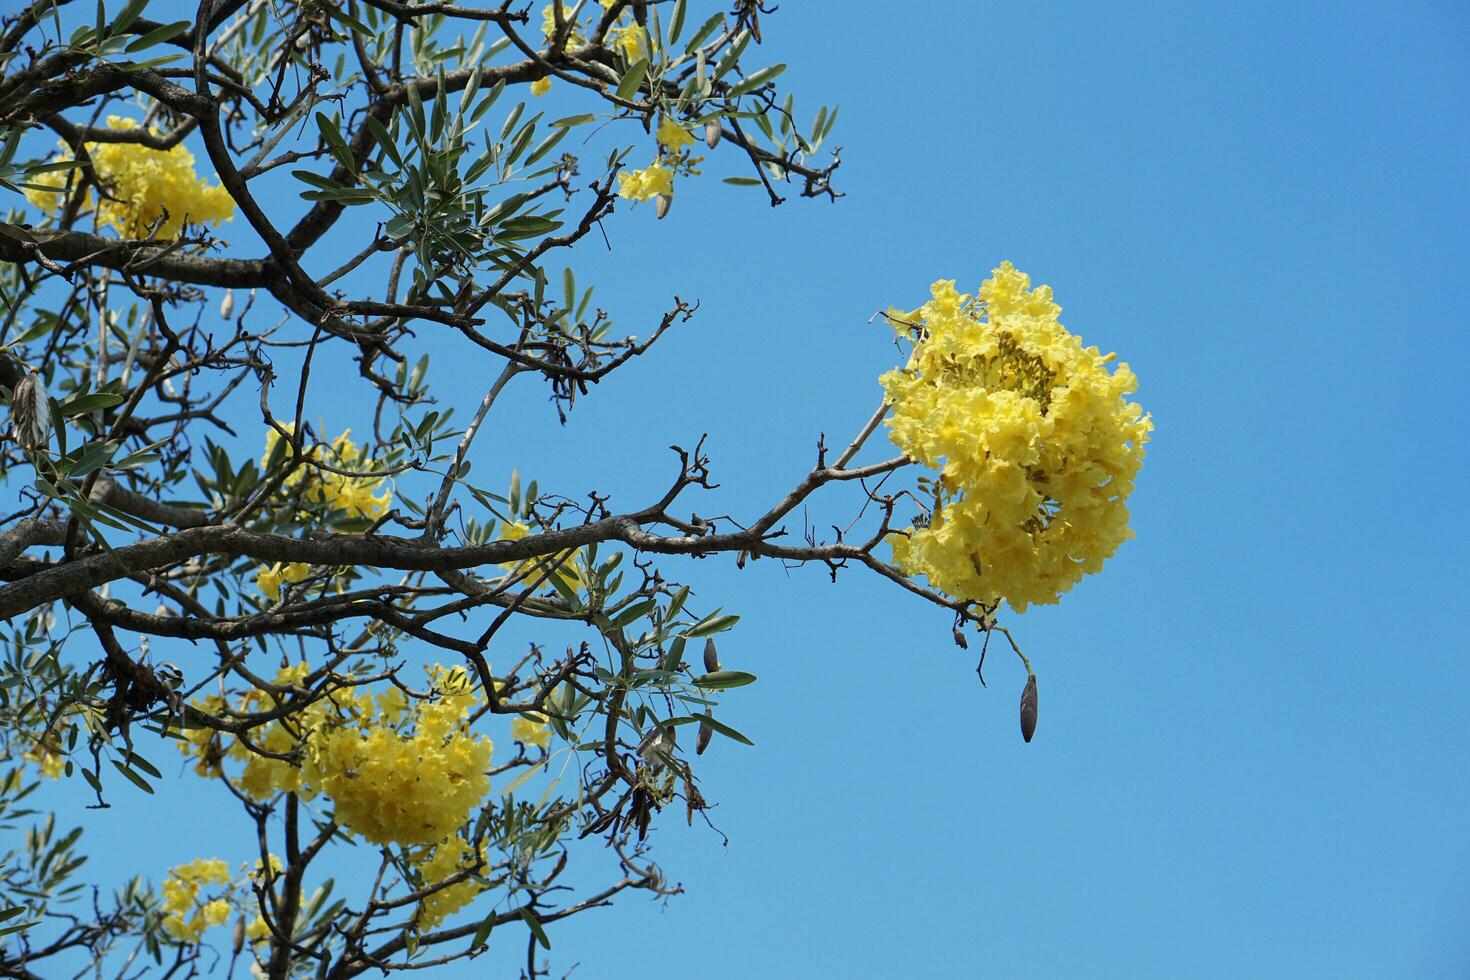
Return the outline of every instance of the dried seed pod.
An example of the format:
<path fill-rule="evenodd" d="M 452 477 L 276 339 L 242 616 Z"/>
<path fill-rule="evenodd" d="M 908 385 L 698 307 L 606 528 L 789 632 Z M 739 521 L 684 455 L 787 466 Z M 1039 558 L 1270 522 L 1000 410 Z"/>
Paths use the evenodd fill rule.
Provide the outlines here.
<path fill-rule="evenodd" d="M 1022 695 L 1020 705 L 1020 718 L 1021 730 L 1024 740 L 1029 743 L 1034 735 L 1037 722 L 1037 684 L 1035 674 L 1030 673 Z"/>
<path fill-rule="evenodd" d="M 697 739 L 696 750 L 696 755 L 702 755 L 711 742 L 714 729 L 707 722 L 701 721 L 700 728 Z"/>
<path fill-rule="evenodd" d="M 661 194 L 655 198 L 655 212 L 658 219 L 664 218 L 668 213 L 672 203 L 672 199 L 671 195 Z"/>
<path fill-rule="evenodd" d="M 705 124 L 704 140 L 709 148 L 715 148 L 720 141 L 722 136 L 722 129 L 718 119 Z"/>
<path fill-rule="evenodd" d="M 705 671 L 711 673 L 718 671 L 720 668 L 715 642 L 712 638 L 707 638 L 703 654 Z"/>
<path fill-rule="evenodd" d="M 243 949 L 246 935 L 246 923 L 244 917 L 240 915 L 237 919 L 234 927 L 232 943 L 232 950 L 234 955 L 238 956 Z"/>
<path fill-rule="evenodd" d="M 221 319 L 229 319 L 233 313 L 234 305 L 234 298 L 232 290 L 226 290 L 219 307 L 219 315 Z"/>
<path fill-rule="evenodd" d="M 968 649 L 968 645 L 967 640 L 961 628 L 957 626 L 953 630 L 953 639 L 955 644 L 962 649 Z"/>
<path fill-rule="evenodd" d="M 23 447 L 34 450 L 49 443 L 52 422 L 49 401 L 41 377 L 32 369 L 16 385 L 11 398 L 11 433 Z"/>

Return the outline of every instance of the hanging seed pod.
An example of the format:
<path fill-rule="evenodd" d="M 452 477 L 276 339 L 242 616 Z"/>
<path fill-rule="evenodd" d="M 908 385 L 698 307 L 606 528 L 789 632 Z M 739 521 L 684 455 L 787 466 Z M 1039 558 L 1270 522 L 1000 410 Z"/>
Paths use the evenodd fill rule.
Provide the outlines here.
<path fill-rule="evenodd" d="M 707 722 L 701 721 L 700 728 L 697 739 L 696 750 L 696 755 L 702 755 L 711 742 L 713 734 L 713 728 Z"/>
<path fill-rule="evenodd" d="M 664 218 L 668 213 L 672 203 L 672 199 L 671 195 L 661 194 L 655 198 L 655 212 L 658 219 Z"/>
<path fill-rule="evenodd" d="M 234 298 L 232 290 L 226 290 L 219 307 L 219 315 L 221 319 L 229 319 L 233 312 L 234 306 Z"/>
<path fill-rule="evenodd" d="M 720 669 L 720 663 L 718 657 L 715 643 L 712 638 L 707 638 L 703 653 L 704 665 L 706 673 L 714 673 Z"/>
<path fill-rule="evenodd" d="M 1034 735 L 1037 722 L 1037 684 L 1035 674 L 1030 673 L 1022 695 L 1020 705 L 1020 718 L 1021 730 L 1024 740 L 1029 743 Z"/>
<path fill-rule="evenodd" d="M 244 917 L 240 915 L 237 919 L 234 927 L 232 943 L 232 951 L 234 955 L 238 956 L 243 949 L 246 935 L 246 923 Z"/>
<path fill-rule="evenodd" d="M 35 371 L 31 369 L 16 385 L 11 397 L 11 433 L 23 447 L 34 450 L 45 446 L 49 441 L 52 423 L 49 400 L 40 377 Z"/>
<path fill-rule="evenodd" d="M 967 640 L 961 628 L 957 626 L 953 630 L 953 639 L 955 644 L 962 649 L 968 649 L 968 645 Z"/>
<path fill-rule="evenodd" d="M 705 124 L 704 140 L 709 148 L 715 148 L 720 141 L 722 136 L 722 129 L 718 119 Z"/>

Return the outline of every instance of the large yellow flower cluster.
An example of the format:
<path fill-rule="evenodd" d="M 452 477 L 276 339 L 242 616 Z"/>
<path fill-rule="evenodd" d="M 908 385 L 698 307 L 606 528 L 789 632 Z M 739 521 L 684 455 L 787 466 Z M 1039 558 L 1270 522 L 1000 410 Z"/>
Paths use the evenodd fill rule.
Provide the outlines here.
<path fill-rule="evenodd" d="M 175 238 L 184 222 L 217 224 L 232 219 L 235 203 L 223 186 L 211 186 L 196 175 L 194 155 L 180 143 L 167 150 L 157 150 L 135 143 L 86 143 L 88 155 L 106 192 L 96 207 L 97 224 L 110 226 L 126 237 L 142 237 L 162 218 L 157 237 Z M 28 200 L 48 212 L 56 212 L 64 201 L 65 186 L 47 183 L 56 190 L 26 190 Z M 109 115 L 108 127 L 115 130 L 137 129 L 138 121 Z M 63 161 L 73 159 L 70 150 L 63 143 Z M 162 135 L 156 128 L 149 128 L 154 135 Z"/>
<path fill-rule="evenodd" d="M 1096 572 L 1130 534 L 1127 504 L 1153 422 L 1124 397 L 1136 389 L 1136 378 L 1125 363 L 1109 372 L 1113 355 L 1104 356 L 1062 327 L 1050 287 L 1031 288 L 1029 277 L 1006 262 L 980 288 L 978 300 L 957 292 L 951 279 L 934 283 L 929 303 L 909 313 L 890 309 L 888 317 L 900 334 L 915 342 L 907 365 L 880 378 L 892 407 L 888 422 L 891 438 L 909 457 L 940 472 L 933 485 L 930 523 L 893 536 L 894 558 L 906 575 L 925 575 L 933 586 L 957 598 L 985 602 L 1004 598 L 1018 613 L 1032 603 L 1053 603 L 1086 574 Z"/>
<path fill-rule="evenodd" d="M 374 519 L 386 512 L 392 501 L 392 488 L 384 488 L 386 477 L 368 475 L 350 476 L 308 465 L 297 468 L 285 482 L 290 487 L 305 486 L 304 499 L 353 516 Z M 316 446 L 308 454 L 311 458 L 341 470 L 359 472 L 371 470 L 373 463 L 350 437 L 351 429 L 347 429 L 333 441 L 330 447 Z M 281 438 L 277 431 L 268 428 L 261 466 L 267 468 Z M 294 424 L 287 423 L 282 427 L 294 435 Z"/>
<path fill-rule="evenodd" d="M 163 930 L 172 938 L 188 942 L 197 942 L 206 928 L 224 923 L 229 917 L 231 908 L 227 898 L 217 897 L 201 901 L 201 893 L 206 885 L 229 885 L 232 881 L 226 861 L 218 859 L 199 859 L 171 869 L 162 886 L 163 897 L 162 908 L 165 914 L 162 924 Z"/>
<path fill-rule="evenodd" d="M 240 740 L 211 733 L 197 734 L 181 743 L 182 751 L 200 758 L 200 772 L 219 775 L 224 758 L 245 763 L 236 785 L 250 798 L 262 801 L 283 790 L 311 797 L 319 793 L 332 800 L 336 822 L 373 843 L 434 844 L 450 836 L 489 792 L 488 770 L 493 747 L 490 738 L 470 732 L 469 717 L 482 701 L 463 667 L 450 669 L 435 665 L 430 672 L 432 699 L 409 702 L 396 686 L 375 697 L 352 689 L 338 690 L 281 720 L 256 728 L 248 738 L 252 744 L 278 754 L 297 756 L 301 765 L 255 754 Z M 239 700 L 237 712 L 256 712 L 274 709 L 286 698 L 255 689 Z M 279 689 L 301 684 L 310 670 L 303 662 L 282 670 L 273 681 Z M 217 712 L 223 705 L 217 700 L 200 705 Z"/>

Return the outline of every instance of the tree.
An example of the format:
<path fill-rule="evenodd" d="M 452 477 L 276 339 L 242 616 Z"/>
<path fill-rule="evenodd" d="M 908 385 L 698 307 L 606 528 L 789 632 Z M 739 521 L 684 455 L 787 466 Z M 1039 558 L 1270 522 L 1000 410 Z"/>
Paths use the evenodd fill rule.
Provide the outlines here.
<path fill-rule="evenodd" d="M 635 510 L 611 509 L 595 483 L 554 492 L 512 473 L 503 493 L 470 476 L 475 441 L 508 384 L 543 384 L 559 417 L 696 312 L 677 296 L 643 340 L 621 336 L 567 263 L 608 221 L 662 219 L 707 155 L 745 165 L 748 184 L 775 206 L 791 196 L 836 199 L 837 153 L 821 153 L 838 115 L 824 106 L 805 127 L 759 55 L 770 10 L 746 0 L 727 11 L 677 1 L 520 4 L 205 0 L 192 21 L 152 22 L 141 0 L 91 13 L 40 0 L 4 20 L 0 59 L 0 177 L 12 207 L 0 227 L 1 381 L 12 420 L 0 461 L 15 506 L 0 526 L 0 613 L 8 654 L 0 674 L 0 822 L 29 830 L 0 868 L 1 971 L 31 977 L 53 965 L 203 970 L 245 959 L 266 976 L 347 977 L 474 956 L 494 943 L 524 943 L 528 977 L 544 972 L 551 925 L 630 891 L 676 892 L 650 856 L 657 817 L 677 805 L 692 822 L 708 805 L 691 761 L 715 739 L 750 741 L 717 717 L 720 700 L 756 677 L 723 664 L 714 639 L 738 620 L 661 573 L 661 555 L 725 556 L 868 570 L 953 614 L 955 643 L 999 633 L 1020 656 L 998 609 L 1054 601 L 1128 536 L 1126 503 L 1151 423 L 1127 397 L 1134 377 L 1061 327 L 1051 293 L 1005 263 L 972 295 L 941 280 L 921 308 L 884 314 L 911 356 L 882 380 L 881 404 L 841 447 L 819 443 L 813 467 L 758 516 L 699 518 L 687 502 L 714 477 L 703 439 L 676 448 L 666 492 Z M 259 856 L 241 868 L 209 855 L 85 900 L 78 835 L 26 808 L 42 778 L 85 779 L 98 803 L 163 779 L 158 752 L 177 748 L 209 791 L 237 799 Z M 466 419 L 432 395 L 436 374 L 420 335 L 431 328 L 490 381 Z M 827 536 L 788 534 L 788 517 L 844 485 L 859 503 Z M 603 887 L 574 892 L 561 882 L 569 860 L 593 861 L 581 841 L 600 841 L 613 869 Z M 512 652 L 497 641 L 511 620 L 578 640 Z M 324 419 L 312 397 L 325 374 L 363 396 Z M 586 111 L 548 122 L 535 101 L 555 85 L 575 93 Z M 360 891 L 333 893 L 327 869 L 348 862 L 371 873 Z M 1036 675 L 1027 668 L 1020 723 L 1029 742 L 1036 726 Z M 869 444 L 885 423 L 898 454 L 885 458 Z"/>

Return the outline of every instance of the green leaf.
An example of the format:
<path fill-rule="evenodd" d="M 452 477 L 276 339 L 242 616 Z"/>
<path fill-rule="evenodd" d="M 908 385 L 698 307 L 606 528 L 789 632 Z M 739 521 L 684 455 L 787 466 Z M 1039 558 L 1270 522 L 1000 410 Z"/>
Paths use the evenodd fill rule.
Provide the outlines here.
<path fill-rule="evenodd" d="M 746 672 L 722 670 L 702 675 L 694 679 L 693 684 L 701 689 L 710 690 L 723 690 L 737 688 L 754 683 L 758 678 L 754 675 Z"/>
<path fill-rule="evenodd" d="M 190 21 L 179 21 L 160 26 L 139 37 L 130 43 L 124 51 L 129 54 L 145 49 L 172 39 L 186 32 L 191 26 Z"/>
<path fill-rule="evenodd" d="M 539 944 L 544 948 L 549 950 L 552 946 L 540 922 L 529 907 L 521 909 L 522 916 Z"/>
<path fill-rule="evenodd" d="M 110 760 L 116 769 L 123 775 L 141 789 L 150 794 L 154 794 L 154 789 L 137 773 L 115 760 Z"/>
<path fill-rule="evenodd" d="M 123 396 L 108 392 L 94 392 L 94 393 L 77 396 L 61 404 L 61 412 L 64 417 L 69 418 L 116 406 L 124 401 Z"/>
<path fill-rule="evenodd" d="M 335 122 L 324 113 L 319 111 L 315 116 L 321 134 L 339 163 L 348 171 L 355 171 L 355 163 L 350 148 L 340 132 Z"/>
<path fill-rule="evenodd" d="M 685 48 L 685 55 L 693 54 L 723 23 L 725 15 L 721 13 L 715 13 L 706 20 L 691 38 Z"/>
<path fill-rule="evenodd" d="M 672 14 L 668 37 L 668 44 L 671 48 L 677 42 L 682 30 L 686 15 L 686 0 L 676 0 Z"/>
<path fill-rule="evenodd" d="M 25 906 L 15 906 L 2 909 L 0 909 L 0 922 L 2 922 L 24 913 L 26 910 Z"/>
<path fill-rule="evenodd" d="M 760 70 L 752 74 L 733 86 L 727 94 L 728 98 L 735 98 L 748 93 L 768 83 L 787 69 L 785 64 L 776 64 Z"/>
<path fill-rule="evenodd" d="M 128 28 L 141 16 L 149 0 L 130 0 L 111 25 L 110 36 L 118 36 L 127 33 Z"/>
<path fill-rule="evenodd" d="M 644 58 L 634 63 L 628 70 L 620 82 L 615 93 L 618 98 L 628 100 L 637 92 L 647 73 L 649 65 L 648 59 Z"/>
<path fill-rule="evenodd" d="M 697 716 L 701 722 L 708 725 L 716 731 L 725 736 L 743 744 L 754 747 L 755 743 L 749 738 L 735 729 L 716 720 L 709 713 L 704 713 Z"/>
<path fill-rule="evenodd" d="M 733 176 L 722 179 L 724 183 L 739 186 L 757 186 L 761 183 L 758 179 L 738 176 Z"/>
<path fill-rule="evenodd" d="M 650 598 L 635 603 L 622 611 L 611 622 L 612 627 L 616 629 L 622 629 L 645 615 L 656 603 L 654 599 Z"/>
<path fill-rule="evenodd" d="M 739 615 L 712 615 L 694 626 L 683 635 L 689 638 L 695 638 L 702 637 L 725 631 L 733 627 L 739 620 Z"/>
<path fill-rule="evenodd" d="M 471 949 L 476 949 L 486 945 L 495 925 L 497 914 L 492 911 L 480 924 L 472 938 Z"/>
<path fill-rule="evenodd" d="M 565 117 L 549 123 L 550 128 L 561 128 L 572 127 L 584 124 L 593 121 L 597 118 L 595 114 L 587 113 Z"/>

